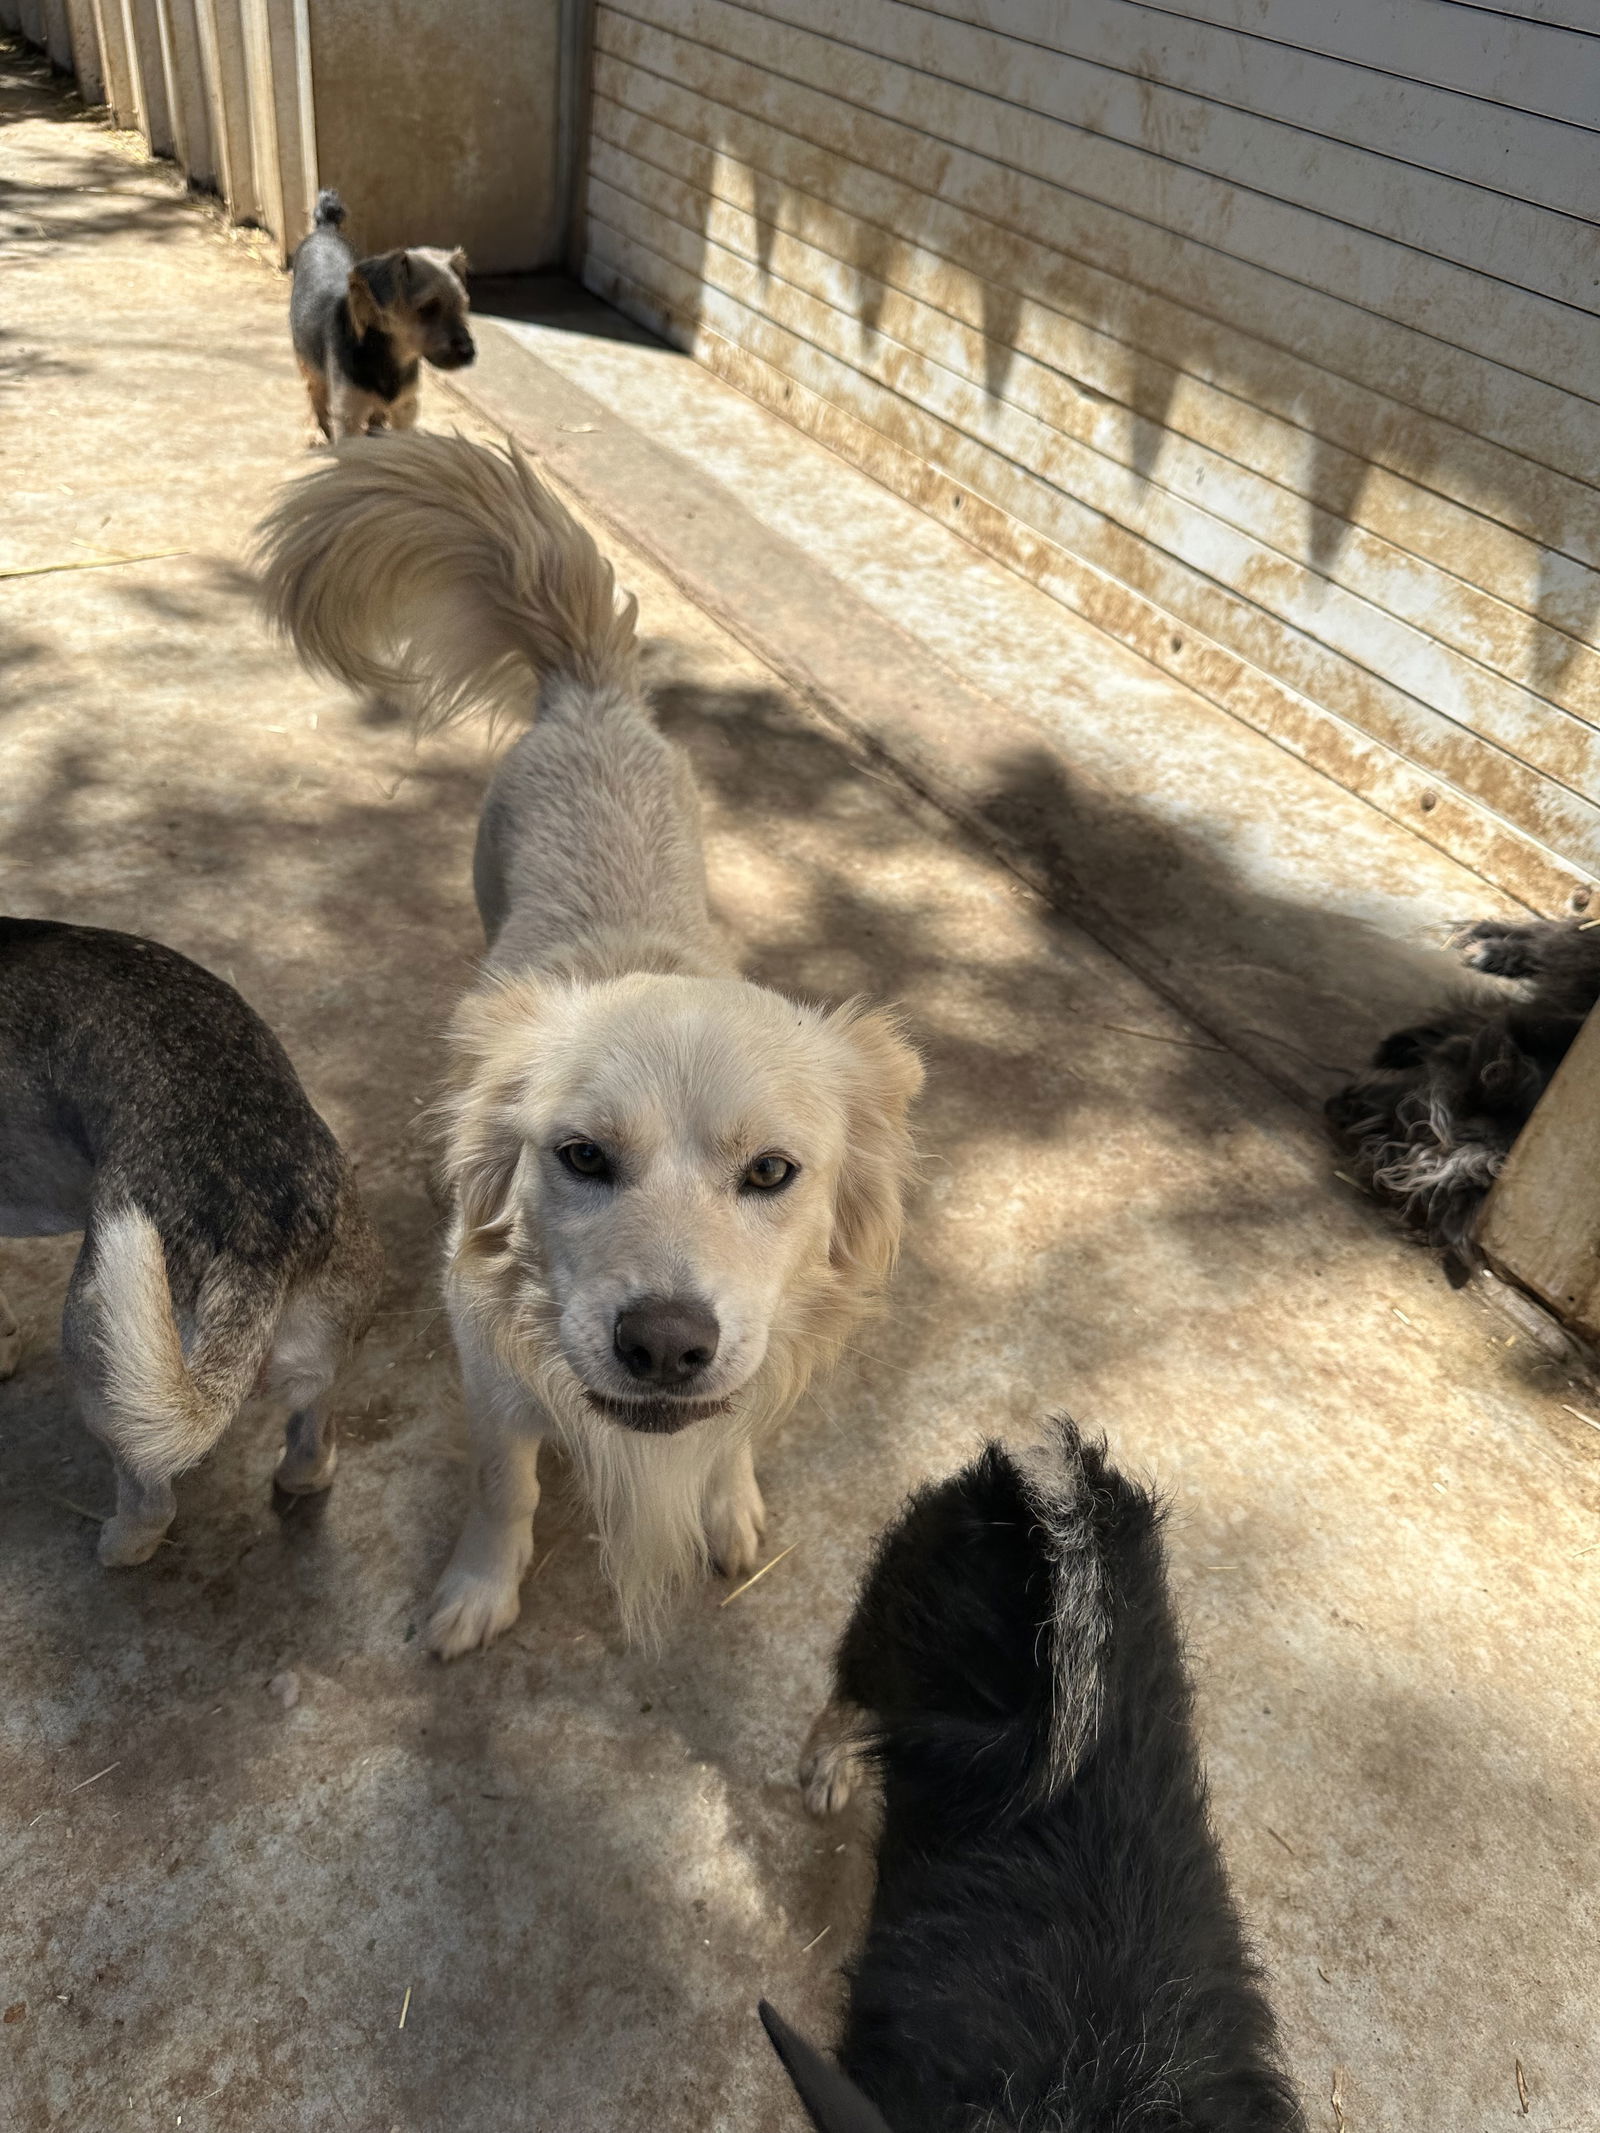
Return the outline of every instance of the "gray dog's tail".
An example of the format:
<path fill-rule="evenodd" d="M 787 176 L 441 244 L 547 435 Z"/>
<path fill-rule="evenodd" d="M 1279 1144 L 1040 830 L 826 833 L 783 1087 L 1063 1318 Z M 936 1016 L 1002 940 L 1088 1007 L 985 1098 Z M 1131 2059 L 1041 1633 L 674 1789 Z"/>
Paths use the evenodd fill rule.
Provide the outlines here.
<path fill-rule="evenodd" d="M 286 1288 L 281 1271 L 264 1272 L 224 1257 L 213 1263 L 196 1304 L 194 1337 L 187 1355 L 175 1320 L 161 1237 L 152 1220 L 130 1205 L 95 1222 L 94 1274 L 105 1396 L 115 1422 L 117 1451 L 137 1472 L 164 1480 L 196 1463 L 211 1449 L 254 1389 L 270 1352 Z"/>
<path fill-rule="evenodd" d="M 1035 1519 L 1029 1540 L 1048 1570 L 1054 1681 L 1048 1749 L 1035 1778 L 1040 1795 L 1049 1796 L 1072 1778 L 1099 1730 L 1105 1687 L 1105 1667 L 1112 1636 L 1115 1584 L 1130 1541 L 1116 1530 L 1136 1512 L 1140 1529 L 1158 1516 L 1151 1499 L 1110 1465 L 1104 1440 L 1085 1440 L 1069 1416 L 1056 1416 L 1043 1443 L 1009 1458 Z"/>
<path fill-rule="evenodd" d="M 324 188 L 317 194 L 314 212 L 314 227 L 318 229 L 338 229 L 345 223 L 347 210 L 338 192 L 331 188 Z"/>
<path fill-rule="evenodd" d="M 361 689 L 409 692 L 419 725 L 429 728 L 476 709 L 528 719 L 538 710 L 538 685 L 567 682 L 587 693 L 636 690 L 636 601 L 617 602 L 613 568 L 513 445 L 508 452 L 456 438 L 409 433 L 364 438 L 339 450 L 334 462 L 290 487 L 260 528 L 258 552 L 269 610 L 309 664 Z"/>

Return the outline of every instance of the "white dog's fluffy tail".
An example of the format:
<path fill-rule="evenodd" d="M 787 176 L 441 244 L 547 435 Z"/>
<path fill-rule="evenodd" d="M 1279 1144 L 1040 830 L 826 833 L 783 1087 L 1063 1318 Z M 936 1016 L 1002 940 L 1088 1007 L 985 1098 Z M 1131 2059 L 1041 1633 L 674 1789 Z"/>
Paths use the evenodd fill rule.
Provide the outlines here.
<path fill-rule="evenodd" d="M 196 1311 L 196 1334 L 187 1358 L 176 1323 L 161 1237 L 153 1222 L 137 1208 L 127 1207 L 96 1221 L 94 1239 L 93 1278 L 102 1364 L 102 1385 L 117 1454 L 139 1474 L 165 1480 L 198 1462 L 212 1448 L 255 1387 L 272 1344 L 282 1300 L 282 1278 L 255 1275 L 233 1262 L 219 1259 L 203 1283 Z"/>
<path fill-rule="evenodd" d="M 513 445 L 508 452 L 453 437 L 406 433 L 363 438 L 342 446 L 334 462 L 291 486 L 259 529 L 259 552 L 269 609 L 308 663 L 362 689 L 410 691 L 420 725 L 433 727 L 471 710 L 531 717 L 538 683 L 569 680 L 587 691 L 636 689 L 636 601 L 618 605 L 612 566 Z"/>

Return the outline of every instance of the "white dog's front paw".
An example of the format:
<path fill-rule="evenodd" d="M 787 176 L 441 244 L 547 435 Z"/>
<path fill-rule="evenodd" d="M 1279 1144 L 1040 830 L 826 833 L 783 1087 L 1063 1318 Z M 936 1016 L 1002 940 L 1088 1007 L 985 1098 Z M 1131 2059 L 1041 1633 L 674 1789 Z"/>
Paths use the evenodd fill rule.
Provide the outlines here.
<path fill-rule="evenodd" d="M 501 1530 L 486 1530 L 475 1514 L 463 1535 L 451 1563 L 437 1587 L 427 1633 L 428 1648 L 444 1659 L 454 1658 L 489 1644 L 511 1627 L 520 1613 L 520 1585 L 533 1553 L 531 1526 L 510 1537 Z"/>
<path fill-rule="evenodd" d="M 766 1509 L 752 1470 L 748 1466 L 725 1488 L 713 1487 L 705 1503 L 704 1528 L 709 1552 L 718 1571 L 729 1580 L 750 1576 L 759 1566 L 766 1525 Z"/>
<path fill-rule="evenodd" d="M 427 1632 L 427 1647 L 441 1658 L 451 1659 L 488 1645 L 514 1624 L 520 1612 L 519 1579 L 488 1577 L 469 1572 L 450 1571 L 438 1586 Z"/>
<path fill-rule="evenodd" d="M 157 1552 L 164 1538 L 165 1527 L 114 1515 L 102 1524 L 97 1547 L 99 1562 L 106 1567 L 132 1567 L 145 1563 Z"/>

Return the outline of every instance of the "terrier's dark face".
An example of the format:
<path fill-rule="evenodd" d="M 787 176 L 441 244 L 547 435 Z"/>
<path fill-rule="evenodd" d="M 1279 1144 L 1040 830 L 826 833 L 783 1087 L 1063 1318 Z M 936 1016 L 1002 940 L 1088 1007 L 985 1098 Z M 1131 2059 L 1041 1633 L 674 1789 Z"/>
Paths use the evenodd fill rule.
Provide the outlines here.
<path fill-rule="evenodd" d="M 446 251 L 430 248 L 399 249 L 361 261 L 351 270 L 348 293 L 351 317 L 358 333 L 376 327 L 392 338 L 402 361 L 420 359 L 444 371 L 464 367 L 474 361 L 476 350 L 468 325 L 469 300 L 465 284 L 468 262 L 463 250 Z"/>

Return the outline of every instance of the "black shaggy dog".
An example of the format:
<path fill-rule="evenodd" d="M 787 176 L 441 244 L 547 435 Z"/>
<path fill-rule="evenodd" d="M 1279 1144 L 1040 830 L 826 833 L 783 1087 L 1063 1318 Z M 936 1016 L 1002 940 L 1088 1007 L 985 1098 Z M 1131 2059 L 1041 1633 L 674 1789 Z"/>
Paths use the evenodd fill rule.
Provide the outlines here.
<path fill-rule="evenodd" d="M 1447 1275 L 1458 1287 L 1480 1261 L 1473 1237 L 1483 1202 L 1506 1157 L 1600 994 L 1600 932 L 1573 923 L 1484 921 L 1465 930 L 1456 940 L 1467 968 L 1520 985 L 1520 993 L 1501 1000 L 1480 997 L 1451 1003 L 1426 1022 L 1394 1033 L 1381 1043 L 1368 1070 L 1330 1099 L 1326 1108 L 1331 1130 L 1361 1183 L 1398 1212 L 1406 1226 L 1443 1250 Z"/>
<path fill-rule="evenodd" d="M 1179 1627 L 1167 1589 L 1159 1507 L 1062 1419 L 1042 1448 L 1020 1457 L 994 1444 L 956 1478 L 921 1491 L 880 1544 L 836 1661 L 834 1699 L 813 1728 L 801 1774 L 812 1805 L 838 1807 L 866 1761 L 882 1778 L 883 1816 L 873 1914 L 853 1979 L 838 2069 L 762 2010 L 815 2127 L 835 2133 L 1284 2133 L 1303 2126 L 1210 1826 Z"/>

